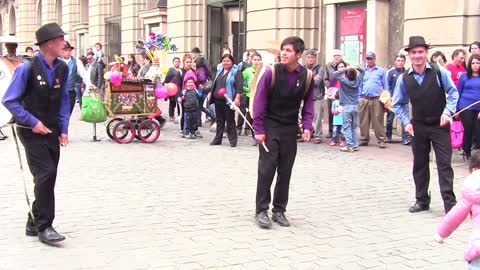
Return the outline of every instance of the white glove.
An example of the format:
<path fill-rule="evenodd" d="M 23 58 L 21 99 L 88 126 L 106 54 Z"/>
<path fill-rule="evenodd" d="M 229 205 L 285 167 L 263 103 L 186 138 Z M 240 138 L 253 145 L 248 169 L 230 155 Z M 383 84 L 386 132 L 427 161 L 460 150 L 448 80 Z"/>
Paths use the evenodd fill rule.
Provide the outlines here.
<path fill-rule="evenodd" d="M 443 240 L 445 239 L 443 238 L 437 233 L 435 233 L 434 237 L 435 241 L 441 244 L 445 243 L 444 242 Z"/>

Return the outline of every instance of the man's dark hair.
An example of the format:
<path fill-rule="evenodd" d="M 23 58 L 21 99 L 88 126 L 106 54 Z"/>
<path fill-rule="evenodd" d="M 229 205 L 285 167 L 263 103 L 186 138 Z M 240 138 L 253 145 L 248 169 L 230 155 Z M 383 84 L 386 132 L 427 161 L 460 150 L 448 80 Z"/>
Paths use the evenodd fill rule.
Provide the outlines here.
<path fill-rule="evenodd" d="M 476 152 L 472 154 L 469 166 L 469 170 L 472 172 L 473 169 L 480 169 L 480 152 Z"/>
<path fill-rule="evenodd" d="M 480 61 L 480 55 L 476 54 L 474 54 L 472 55 L 471 56 L 468 61 L 467 68 L 467 77 L 469 80 L 472 76 L 473 71 L 472 68 L 472 63 L 475 58 L 476 60 Z"/>
<path fill-rule="evenodd" d="M 27 51 L 32 50 L 33 52 L 33 48 L 29 46 L 27 48 L 26 46 L 25 52 L 29 52 Z"/>
<path fill-rule="evenodd" d="M 407 60 L 406 59 L 405 55 L 401 54 L 397 54 L 395 59 L 398 58 L 402 58 L 403 60 Z"/>
<path fill-rule="evenodd" d="M 200 54 L 201 52 L 199 48 L 198 47 L 194 47 L 191 51 L 192 54 Z"/>
<path fill-rule="evenodd" d="M 455 50 L 454 50 L 451 56 L 452 60 L 456 57 L 461 53 L 465 54 L 464 55 L 466 54 L 465 50 L 461 49 L 457 49 Z"/>
<path fill-rule="evenodd" d="M 350 67 L 347 69 L 346 76 L 350 81 L 352 81 L 356 80 L 357 76 L 357 72 L 355 68 L 351 67 Z"/>
<path fill-rule="evenodd" d="M 298 53 L 303 53 L 304 49 L 305 51 L 305 46 L 304 41 L 300 38 L 296 36 L 292 36 L 287 38 L 282 41 L 280 49 L 284 49 L 282 48 L 287 45 L 292 45 L 295 52 Z"/>
<path fill-rule="evenodd" d="M 181 61 L 179 57 L 175 57 L 172 59 L 172 63 L 176 61 L 174 60 L 177 60 Z"/>

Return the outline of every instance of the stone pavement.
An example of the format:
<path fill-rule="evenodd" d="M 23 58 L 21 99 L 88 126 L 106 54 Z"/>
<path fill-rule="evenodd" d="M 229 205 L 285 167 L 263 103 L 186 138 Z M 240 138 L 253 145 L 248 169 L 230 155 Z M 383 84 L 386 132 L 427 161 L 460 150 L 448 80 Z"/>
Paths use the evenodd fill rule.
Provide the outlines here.
<path fill-rule="evenodd" d="M 251 139 L 242 135 L 236 148 L 229 147 L 226 138 L 222 146 L 208 146 L 213 134 L 202 128 L 205 139 L 185 140 L 178 136 L 178 128 L 171 122 L 166 125 L 158 141 L 153 144 L 145 144 L 138 141 L 122 146 L 106 137 L 103 124 L 98 125 L 99 142 L 90 142 L 92 126 L 79 120 L 79 111 L 75 109 L 70 132 L 71 143 L 63 148 L 56 190 L 57 207 L 55 227 L 68 238 L 59 248 L 42 245 L 36 238 L 24 236 L 27 209 L 13 139 L 0 142 L 1 175 L 0 188 L 0 228 L 0 269 L 42 270 L 51 269 L 125 269 L 132 270 L 155 269 L 432 269 L 464 269 L 463 254 L 470 228 L 468 223 L 463 225 L 441 246 L 433 240 L 434 230 L 444 214 L 435 174 L 432 178 L 432 200 L 431 211 L 412 215 L 406 210 L 414 202 L 410 148 L 397 143 L 382 150 L 375 146 L 363 147 L 356 153 L 340 153 L 337 147 L 307 143 L 300 144 L 291 184 L 290 200 L 287 215 L 293 225 L 287 229 L 276 225 L 270 230 L 258 229 L 253 220 L 256 179 L 257 149 L 249 145 Z M 467 172 L 465 163 L 454 153 L 457 192 Z M 30 195 L 34 186 L 28 180 Z"/>

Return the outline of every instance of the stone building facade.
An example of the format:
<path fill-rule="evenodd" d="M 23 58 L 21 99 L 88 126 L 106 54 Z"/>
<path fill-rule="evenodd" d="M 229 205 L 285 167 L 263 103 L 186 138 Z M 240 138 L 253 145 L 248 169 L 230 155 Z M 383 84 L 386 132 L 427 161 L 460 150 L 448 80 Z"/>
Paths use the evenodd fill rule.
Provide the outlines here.
<path fill-rule="evenodd" d="M 480 32 L 475 29 L 480 19 L 480 0 L 360 0 L 210 0 L 0 0 L 0 35 L 15 34 L 21 41 L 20 50 L 35 43 L 34 32 L 40 25 L 51 22 L 58 22 L 69 35 L 65 37 L 77 48 L 76 54 L 83 54 L 86 48 L 92 46 L 97 42 L 104 44 L 107 55 L 132 53 L 134 41 L 153 30 L 165 33 L 172 37 L 179 50 L 175 55 L 181 55 L 199 46 L 213 63 L 218 62 L 221 49 L 226 46 L 232 49 L 237 60 L 242 59 L 241 54 L 247 48 L 257 48 L 262 52 L 266 61 L 273 61 L 273 55 L 266 53 L 287 35 L 298 35 L 304 39 L 308 48 L 319 49 L 321 63 L 331 60 L 331 49 L 342 48 L 347 62 L 363 64 L 365 51 L 376 51 L 378 64 L 387 67 L 392 63 L 394 57 L 408 41 L 409 35 L 423 35 L 438 50 L 443 50 L 448 57 L 454 48 L 465 47 L 472 41 L 480 39 Z"/>

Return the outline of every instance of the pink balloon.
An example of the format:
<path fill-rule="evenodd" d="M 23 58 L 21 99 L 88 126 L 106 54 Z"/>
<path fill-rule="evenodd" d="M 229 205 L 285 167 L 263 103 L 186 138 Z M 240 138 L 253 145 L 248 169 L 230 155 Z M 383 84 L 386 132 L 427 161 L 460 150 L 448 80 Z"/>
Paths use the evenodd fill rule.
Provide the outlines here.
<path fill-rule="evenodd" d="M 226 93 L 226 88 L 222 88 L 220 89 L 219 89 L 218 93 L 220 96 L 224 96 Z"/>
<path fill-rule="evenodd" d="M 169 83 L 165 85 L 164 88 L 168 96 L 175 96 L 177 94 L 178 90 L 178 86 L 176 84 L 172 83 Z"/>
<path fill-rule="evenodd" d="M 163 99 L 169 96 L 168 95 L 165 91 L 164 92 L 163 86 L 161 87 L 156 87 L 154 91 L 155 96 L 159 99 Z"/>

